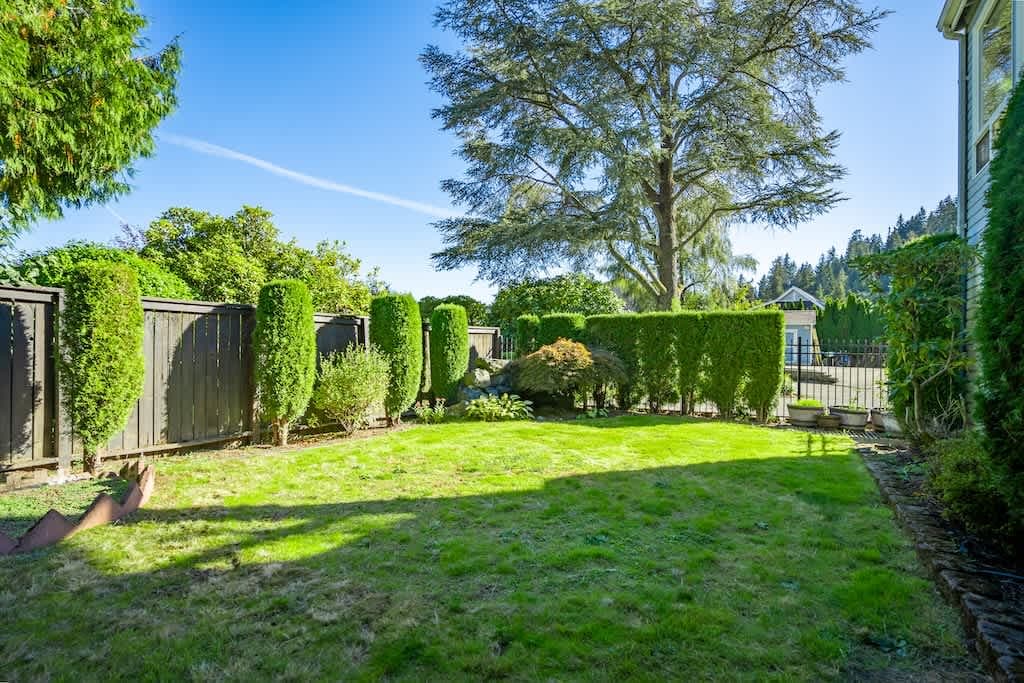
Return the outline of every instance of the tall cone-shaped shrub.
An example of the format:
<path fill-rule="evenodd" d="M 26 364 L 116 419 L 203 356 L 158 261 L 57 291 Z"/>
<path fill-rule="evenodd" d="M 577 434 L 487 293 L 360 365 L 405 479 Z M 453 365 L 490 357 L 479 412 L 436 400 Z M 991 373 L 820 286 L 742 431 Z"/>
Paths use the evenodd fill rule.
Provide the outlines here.
<path fill-rule="evenodd" d="M 433 395 L 437 398 L 452 402 L 456 399 L 459 385 L 467 371 L 469 362 L 468 314 L 463 306 L 452 304 L 441 304 L 434 309 L 430 318 L 431 327 L 429 341 L 429 349 L 431 384 Z"/>
<path fill-rule="evenodd" d="M 413 404 L 418 393 L 423 366 L 423 340 L 422 323 L 418 303 L 410 294 L 399 295 L 384 295 L 375 297 L 371 303 L 370 336 L 372 343 L 380 349 L 388 359 L 390 368 L 389 386 L 385 403 L 385 409 L 389 424 L 400 422 L 401 414 Z"/>

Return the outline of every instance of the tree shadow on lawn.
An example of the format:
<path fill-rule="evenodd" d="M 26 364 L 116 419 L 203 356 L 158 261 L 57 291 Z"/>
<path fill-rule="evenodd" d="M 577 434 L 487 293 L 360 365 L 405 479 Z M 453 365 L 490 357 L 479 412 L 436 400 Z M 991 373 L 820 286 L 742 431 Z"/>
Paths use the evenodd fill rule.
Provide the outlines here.
<path fill-rule="evenodd" d="M 0 678 L 91 678 L 116 670 L 117 677 L 232 679 L 254 678 L 405 679 L 515 678 L 815 680 L 877 674 L 888 680 L 941 673 L 946 681 L 971 678 L 954 615 L 940 603 L 854 454 L 808 439 L 806 452 L 794 456 L 587 474 L 546 480 L 541 488 L 478 495 L 315 504 L 274 504 L 143 510 L 127 525 L 94 530 L 61 547 L 0 563 L 4 628 L 0 634 Z"/>

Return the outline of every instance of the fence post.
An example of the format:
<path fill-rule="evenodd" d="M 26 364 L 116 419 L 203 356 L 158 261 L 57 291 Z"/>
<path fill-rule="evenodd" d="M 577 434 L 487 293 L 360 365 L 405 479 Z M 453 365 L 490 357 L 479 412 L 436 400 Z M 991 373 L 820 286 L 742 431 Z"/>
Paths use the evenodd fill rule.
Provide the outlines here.
<path fill-rule="evenodd" d="M 801 400 L 802 396 L 802 351 L 802 338 L 798 333 L 797 338 L 797 401 Z"/>

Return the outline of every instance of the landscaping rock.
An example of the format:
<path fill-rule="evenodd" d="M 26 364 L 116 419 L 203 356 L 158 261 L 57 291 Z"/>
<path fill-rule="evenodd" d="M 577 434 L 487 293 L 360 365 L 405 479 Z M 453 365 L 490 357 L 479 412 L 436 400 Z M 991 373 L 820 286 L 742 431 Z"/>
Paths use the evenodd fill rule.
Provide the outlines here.
<path fill-rule="evenodd" d="M 472 401 L 484 395 L 484 391 L 474 387 L 462 387 L 459 392 L 459 401 Z"/>
<path fill-rule="evenodd" d="M 491 384 L 491 374 L 486 370 L 480 368 L 476 368 L 467 372 L 462 380 L 465 387 L 486 388 Z"/>

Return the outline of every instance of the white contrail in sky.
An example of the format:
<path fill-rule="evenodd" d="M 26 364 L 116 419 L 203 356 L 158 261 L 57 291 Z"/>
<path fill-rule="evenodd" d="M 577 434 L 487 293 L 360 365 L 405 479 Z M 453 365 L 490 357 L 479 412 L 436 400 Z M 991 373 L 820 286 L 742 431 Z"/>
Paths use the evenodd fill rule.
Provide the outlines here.
<path fill-rule="evenodd" d="M 343 193 L 398 206 L 436 217 L 446 218 L 457 215 L 455 211 L 387 194 L 367 190 L 312 176 L 279 166 L 268 161 L 198 139 L 174 134 L 162 133 L 160 139 L 175 145 L 187 148 L 202 154 L 239 161 L 264 170 L 273 174 L 290 179 L 305 185 L 330 191 Z"/>
<path fill-rule="evenodd" d="M 107 212 L 117 220 L 118 220 L 120 224 L 127 225 L 128 221 L 118 212 L 108 205 L 104 203 L 103 207 Z"/>

